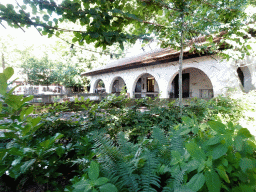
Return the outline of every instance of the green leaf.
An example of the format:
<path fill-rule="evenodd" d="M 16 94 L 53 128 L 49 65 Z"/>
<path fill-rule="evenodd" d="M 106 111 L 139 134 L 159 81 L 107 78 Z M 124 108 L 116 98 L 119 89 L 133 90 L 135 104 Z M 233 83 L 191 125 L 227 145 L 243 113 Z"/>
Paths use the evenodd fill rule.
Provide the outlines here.
<path fill-rule="evenodd" d="M 95 185 L 102 185 L 108 182 L 108 178 L 104 177 L 102 177 L 98 178 L 95 182 Z"/>
<path fill-rule="evenodd" d="M 86 110 L 88 110 L 88 108 L 83 104 L 82 103 L 81 107 Z"/>
<path fill-rule="evenodd" d="M 234 143 L 235 149 L 238 151 L 242 151 L 243 145 L 243 138 L 241 136 L 237 136 L 236 138 L 235 136 Z"/>
<path fill-rule="evenodd" d="M 30 166 L 33 165 L 36 160 L 37 159 L 32 159 L 28 161 L 27 161 L 20 167 L 20 171 L 23 173 L 25 173 Z"/>
<path fill-rule="evenodd" d="M 32 106 L 31 106 L 27 109 L 25 113 L 26 115 L 27 116 L 33 112 L 34 108 L 33 104 Z"/>
<path fill-rule="evenodd" d="M 221 187 L 221 183 L 220 179 L 218 175 L 214 170 L 209 170 L 211 171 L 206 171 L 205 174 L 206 184 L 208 188 L 208 191 L 211 192 L 220 192 Z"/>
<path fill-rule="evenodd" d="M 185 169 L 189 172 L 190 172 L 198 168 L 200 164 L 201 163 L 197 160 L 193 159 L 194 160 L 189 161 L 187 165 L 186 163 Z"/>
<path fill-rule="evenodd" d="M 174 165 L 180 162 L 181 160 L 181 154 L 177 151 L 172 150 L 171 153 L 172 157 L 171 160 L 170 165 Z"/>
<path fill-rule="evenodd" d="M 228 166 L 228 162 L 227 159 L 223 158 L 222 160 L 222 164 L 226 167 Z"/>
<path fill-rule="evenodd" d="M 33 119 L 32 118 L 31 123 L 33 127 L 37 125 L 41 120 L 41 117 L 38 117 Z"/>
<path fill-rule="evenodd" d="M 50 147 L 56 140 L 61 138 L 65 135 L 58 133 L 56 133 L 55 136 L 51 137 L 51 138 L 40 143 L 40 146 L 46 149 Z"/>
<path fill-rule="evenodd" d="M 204 177 L 203 173 L 198 173 L 192 177 L 187 184 L 186 183 L 187 188 L 192 189 L 194 191 L 199 191 L 197 190 L 201 189 L 205 182 L 205 175 Z"/>
<path fill-rule="evenodd" d="M 218 136 L 215 136 L 209 139 L 206 143 L 208 145 L 214 145 L 218 143 L 221 143 L 219 142 L 223 139 L 221 137 L 217 135 Z"/>
<path fill-rule="evenodd" d="M 11 78 L 11 77 L 14 73 L 14 71 L 12 67 L 7 67 L 3 72 L 4 76 L 5 74 L 6 80 L 7 80 Z"/>
<path fill-rule="evenodd" d="M 2 176 L 6 171 L 8 168 L 9 167 L 2 165 L 4 166 L 0 165 L 0 177 L 2 177 Z"/>
<path fill-rule="evenodd" d="M 240 162 L 239 164 L 243 172 L 247 172 L 245 171 L 249 169 L 250 170 L 254 168 L 254 166 L 252 160 L 247 158 L 242 158 L 241 157 Z"/>
<path fill-rule="evenodd" d="M 108 183 L 104 185 L 99 187 L 100 191 L 101 192 L 117 192 L 118 191 L 115 185 L 111 184 L 112 183 Z"/>
<path fill-rule="evenodd" d="M 228 175 L 227 175 L 224 167 L 220 165 L 220 167 L 219 165 L 217 169 L 216 167 L 217 173 L 218 171 L 219 176 L 225 180 L 225 182 L 230 183 L 230 181 Z"/>
<path fill-rule="evenodd" d="M 83 179 L 73 185 L 74 188 L 76 188 L 72 191 L 75 192 L 82 192 L 80 191 L 86 192 L 88 191 L 93 187 L 89 184 L 88 180 L 83 180 Z"/>
<path fill-rule="evenodd" d="M 191 129 L 187 129 L 183 131 L 179 134 L 182 135 L 186 135 L 191 132 Z"/>
<path fill-rule="evenodd" d="M 218 146 L 213 149 L 212 153 L 213 159 L 217 159 L 221 157 L 227 153 L 228 149 L 228 147 L 226 145 L 220 144 Z"/>
<path fill-rule="evenodd" d="M 63 146 L 59 146 L 56 150 L 57 155 L 60 157 L 65 153 L 65 147 Z"/>
<path fill-rule="evenodd" d="M 28 96 L 24 98 L 23 98 L 22 102 L 23 100 L 23 103 L 30 101 L 35 97 L 32 95 L 30 96 Z"/>
<path fill-rule="evenodd" d="M 98 163 L 97 163 L 93 161 L 92 161 L 90 165 L 90 167 L 88 173 L 90 179 L 92 180 L 96 180 L 99 176 L 99 167 Z"/>
<path fill-rule="evenodd" d="M 7 80 L 4 74 L 2 73 L 0 73 L 0 94 L 4 95 L 6 93 L 7 85 Z"/>
<path fill-rule="evenodd" d="M 245 128 L 241 128 L 238 132 L 237 135 L 242 137 L 245 138 L 251 138 L 252 136 L 249 130 Z"/>
<path fill-rule="evenodd" d="M 206 157 L 202 149 L 200 148 L 199 147 L 196 143 L 192 142 L 189 143 L 188 142 L 185 146 L 187 147 L 186 148 L 191 155 L 193 157 L 197 159 L 204 159 L 204 161 Z"/>
<path fill-rule="evenodd" d="M 226 132 L 226 130 L 225 132 L 226 126 L 220 122 L 216 121 L 208 121 L 208 123 L 212 129 L 218 133 L 223 134 Z"/>
<path fill-rule="evenodd" d="M 44 15 L 43 18 L 45 21 L 48 21 L 50 17 L 48 16 L 50 15 Z"/>

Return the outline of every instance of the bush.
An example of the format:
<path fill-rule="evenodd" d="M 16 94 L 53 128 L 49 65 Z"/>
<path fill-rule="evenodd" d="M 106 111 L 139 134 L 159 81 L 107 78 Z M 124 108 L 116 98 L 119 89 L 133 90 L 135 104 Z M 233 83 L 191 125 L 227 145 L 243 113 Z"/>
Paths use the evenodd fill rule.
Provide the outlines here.
<path fill-rule="evenodd" d="M 131 106 L 131 100 L 127 99 L 123 93 L 117 97 L 113 95 L 97 104 L 89 101 L 76 101 L 83 113 L 75 113 L 73 120 L 65 119 L 60 119 L 59 113 L 68 109 L 69 104 L 48 106 L 48 112 L 42 114 L 35 118 L 30 117 L 34 107 L 26 103 L 34 97 L 27 97 L 12 95 L 13 90 L 7 91 L 7 81 L 13 73 L 12 68 L 7 68 L 0 76 L 0 127 L 2 131 L 0 135 L 1 139 L 0 146 L 0 186 L 2 191 L 65 191 L 110 191 L 171 191 L 256 191 L 256 144 L 255 139 L 248 130 L 237 124 L 247 106 L 242 104 L 240 100 L 224 97 L 218 97 L 208 101 L 193 99 L 188 107 L 185 107 L 183 117 L 179 113 L 179 109 L 171 102 L 167 104 L 160 101 L 146 98 L 137 100 Z"/>

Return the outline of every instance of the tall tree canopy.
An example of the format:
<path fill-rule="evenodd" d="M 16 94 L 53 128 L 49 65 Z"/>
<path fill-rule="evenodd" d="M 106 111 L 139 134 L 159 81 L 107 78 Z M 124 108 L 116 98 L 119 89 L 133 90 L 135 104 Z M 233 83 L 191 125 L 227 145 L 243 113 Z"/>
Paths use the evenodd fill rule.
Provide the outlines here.
<path fill-rule="evenodd" d="M 76 0 L 64 0 L 59 3 L 55 0 L 24 0 L 22 5 L 18 4 L 17 8 L 9 4 L 6 5 L 0 4 L 0 22 L 5 21 L 11 26 L 18 28 L 34 26 L 41 30 L 44 35 L 52 36 L 54 34 L 58 36 L 63 32 L 74 32 L 73 43 L 77 42 L 81 45 L 88 43 L 95 42 L 95 46 L 105 47 L 118 41 L 122 47 L 124 41 L 135 42 L 136 39 L 141 38 L 145 39 L 153 33 L 156 38 L 161 42 L 162 46 L 166 47 L 171 45 L 177 48 L 180 48 L 180 39 L 182 27 L 186 33 L 184 33 L 184 40 L 190 40 L 201 35 L 212 35 L 222 31 L 226 31 L 225 37 L 229 35 L 240 28 L 241 24 L 245 24 L 245 15 L 243 11 L 248 2 L 245 0 L 238 0 L 234 1 L 228 0 L 150 0 Z M 70 21 L 74 23 L 79 23 L 81 27 L 77 28 L 66 28 L 61 27 L 63 21 Z M 30 5 L 29 9 L 26 5 Z"/>
<path fill-rule="evenodd" d="M 89 0 L 64 0 L 60 2 L 56 0 L 23 0 L 23 5 L 18 4 L 18 8 L 16 10 L 13 5 L 0 5 L 0 21 L 5 21 L 11 26 L 19 28 L 34 26 L 45 35 L 51 36 L 54 35 L 59 36 L 64 32 L 73 32 L 74 36 L 72 42 L 82 45 L 85 43 L 95 43 L 95 47 L 101 47 L 104 49 L 108 46 L 118 42 L 123 49 L 123 43 L 127 41 L 133 43 L 140 38 L 146 40 L 153 36 L 160 42 L 162 47 L 172 47 L 178 50 L 181 50 L 180 55 L 179 85 L 180 105 L 182 102 L 182 71 L 183 49 L 189 46 L 191 50 L 210 51 L 219 49 L 220 44 L 216 45 L 213 39 L 219 33 L 224 38 L 236 34 L 244 39 L 245 35 L 248 31 L 241 31 L 242 27 L 250 24 L 244 11 L 248 3 L 255 3 L 254 1 L 244 0 Z M 71 28 L 61 27 L 64 21 L 80 24 L 80 28 Z M 209 43 L 200 44 L 199 48 L 195 39 L 203 35 Z M 246 45 L 242 50 L 248 54 L 251 47 Z M 240 44 L 241 40 L 233 39 Z M 28 9 L 26 5 L 31 6 Z"/>

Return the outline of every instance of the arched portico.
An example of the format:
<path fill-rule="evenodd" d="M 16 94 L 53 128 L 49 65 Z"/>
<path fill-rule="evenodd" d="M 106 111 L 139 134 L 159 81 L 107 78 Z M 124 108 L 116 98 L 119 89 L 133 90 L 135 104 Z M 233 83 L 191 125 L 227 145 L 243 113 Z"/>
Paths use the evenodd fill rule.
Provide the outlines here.
<path fill-rule="evenodd" d="M 185 98 L 197 97 L 200 98 L 212 98 L 214 94 L 213 90 L 213 86 L 211 81 L 207 75 L 201 70 L 197 68 L 191 67 L 183 69 L 182 74 L 182 97 Z M 169 81 L 168 89 L 169 97 L 172 98 L 178 98 L 179 96 L 179 76 L 177 71 L 171 78 L 170 83 Z"/>
<path fill-rule="evenodd" d="M 119 76 L 114 78 L 113 79 L 110 85 L 110 89 L 109 92 L 112 93 L 120 93 L 124 87 L 126 90 L 126 84 L 124 80 L 124 79 Z"/>
<path fill-rule="evenodd" d="M 237 74 L 241 84 L 245 92 L 249 92 L 250 90 L 254 89 L 254 87 L 252 83 L 252 78 L 249 68 L 246 66 L 243 67 L 243 66 L 239 67 L 237 69 Z"/>
<path fill-rule="evenodd" d="M 136 98 L 147 97 L 156 97 L 159 93 L 159 87 L 157 82 L 155 78 L 155 77 L 148 73 L 143 73 L 135 79 L 133 86 L 134 97 Z"/>
<path fill-rule="evenodd" d="M 97 79 L 95 82 L 95 83 L 93 87 L 93 93 L 102 93 L 106 92 L 105 88 L 105 84 L 102 79 Z"/>

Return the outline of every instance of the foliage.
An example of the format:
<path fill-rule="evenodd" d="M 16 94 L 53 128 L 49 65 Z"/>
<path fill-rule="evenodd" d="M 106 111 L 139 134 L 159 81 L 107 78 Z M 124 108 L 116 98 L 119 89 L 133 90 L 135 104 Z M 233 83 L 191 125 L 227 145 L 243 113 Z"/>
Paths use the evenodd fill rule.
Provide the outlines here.
<path fill-rule="evenodd" d="M 56 76 L 54 76 L 52 72 L 53 68 L 53 65 L 46 56 L 40 60 L 35 58 L 30 58 L 27 60 L 25 62 L 21 67 L 23 68 L 23 73 L 27 75 L 28 81 L 29 84 L 34 85 L 39 85 L 39 84 L 43 85 L 47 85 L 47 86 L 57 81 Z"/>
<path fill-rule="evenodd" d="M 88 170 L 88 175 L 86 174 L 83 175 L 81 180 L 77 181 L 79 182 L 74 182 L 74 185 L 72 185 L 73 189 L 70 188 L 64 191 L 71 191 L 78 192 L 82 190 L 82 191 L 86 192 L 91 191 L 95 192 L 99 191 L 97 190 L 98 188 L 100 192 L 117 192 L 117 189 L 114 184 L 108 183 L 109 179 L 105 177 L 99 177 L 99 164 L 93 161 L 91 161 L 90 166 Z M 89 179 L 88 177 L 89 175 Z"/>
<path fill-rule="evenodd" d="M 72 42 L 81 45 L 95 43 L 95 47 L 105 47 L 118 42 L 122 48 L 123 43 L 127 41 L 134 43 L 136 39 L 141 38 L 148 40 L 149 35 L 153 34 L 160 42 L 163 47 L 171 46 L 175 48 L 180 48 L 181 31 L 183 31 L 185 40 L 191 40 L 196 37 L 207 35 L 207 41 L 213 44 L 213 34 L 225 31 L 224 37 L 228 37 L 234 32 L 242 38 L 245 34 L 238 30 L 247 24 L 246 20 L 247 16 L 252 22 L 254 17 L 244 12 L 245 8 L 250 1 L 243 0 L 235 1 L 225 1 L 221 2 L 214 0 L 208 0 L 207 3 L 195 0 L 187 1 L 157 1 L 153 0 L 147 1 L 124 1 L 116 0 L 112 1 L 100 0 L 96 0 L 92 2 L 81 0 L 74 1 L 66 0 L 61 2 L 44 0 L 43 1 L 33 0 L 25 0 L 23 4 L 16 9 L 10 4 L 0 6 L 0 16 L 1 20 L 6 21 L 8 25 L 17 28 L 34 26 L 41 30 L 43 35 L 50 37 L 54 35 L 59 36 L 64 32 L 73 32 L 74 36 Z M 219 48 L 214 44 L 211 48 L 206 44 L 203 45 L 193 45 L 193 49 L 202 52 L 208 51 L 211 52 Z M 75 24 L 79 23 L 81 27 L 74 30 L 65 26 L 61 26 L 66 20 Z M 31 7 L 32 11 L 27 12 L 27 5 Z M 37 15 L 41 13 L 41 18 Z M 189 44 L 184 45 L 189 47 Z"/>
<path fill-rule="evenodd" d="M 222 97 L 214 98 L 208 102 L 194 99 L 189 107 L 185 108 L 185 115 L 180 116 L 178 109 L 173 102 L 159 106 L 155 100 L 145 99 L 135 102 L 133 106 L 129 106 L 130 100 L 126 98 L 124 93 L 119 96 L 112 96 L 98 103 L 93 103 L 88 100 L 75 101 L 85 112 L 76 115 L 75 120 L 61 119 L 58 115 L 61 111 L 63 106 L 51 106 L 48 113 L 41 114 L 37 117 L 31 118 L 33 107 L 26 104 L 33 97 L 27 97 L 12 95 L 12 91 L 6 92 L 7 81 L 13 73 L 12 68 L 7 68 L 0 76 L 0 109 L 1 119 L 0 126 L 1 130 L 0 163 L 1 174 L 0 187 L 6 191 L 21 191 L 32 190 L 31 186 L 35 185 L 40 186 L 42 191 L 118 191 L 182 191 L 199 192 L 208 191 L 212 192 L 229 191 L 256 191 L 256 141 L 249 131 L 237 124 L 244 108 L 238 100 Z M 12 182 L 12 186 L 7 184 Z"/>
<path fill-rule="evenodd" d="M 7 81 L 13 73 L 13 68 L 7 68 L 4 72 L 0 74 L 1 84 L 0 90 L 1 96 L 1 119 L 6 118 L 11 120 L 6 122 L 5 121 L 0 124 L 1 130 L 1 146 L 0 150 L 1 154 L 1 182 L 4 182 L 6 190 L 22 190 L 24 186 L 30 185 L 34 183 L 39 184 L 43 184 L 47 183 L 51 189 L 62 189 L 60 182 L 76 175 L 80 169 L 83 170 L 86 165 L 87 161 L 86 157 L 91 158 L 93 156 L 90 152 L 90 142 L 86 136 L 81 137 L 82 130 L 78 129 L 79 125 L 70 122 L 60 121 L 52 122 L 52 119 L 41 121 L 41 117 L 32 118 L 30 115 L 33 110 L 33 106 L 25 107 L 28 101 L 34 97 L 27 97 L 12 95 L 12 90 L 6 93 Z M 17 183 L 11 186 L 7 184 L 13 182 Z M 73 167 L 72 165 L 77 165 Z"/>

